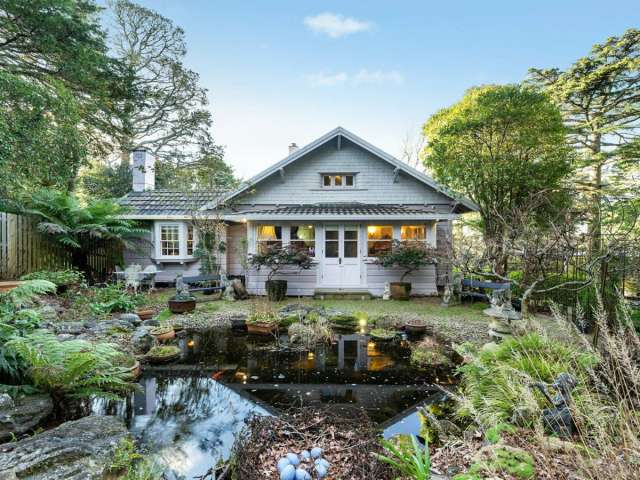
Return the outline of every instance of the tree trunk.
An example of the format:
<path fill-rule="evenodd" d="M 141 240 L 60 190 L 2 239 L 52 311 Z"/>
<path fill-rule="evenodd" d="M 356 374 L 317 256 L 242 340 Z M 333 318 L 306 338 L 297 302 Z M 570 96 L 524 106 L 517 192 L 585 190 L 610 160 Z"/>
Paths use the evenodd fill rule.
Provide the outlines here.
<path fill-rule="evenodd" d="M 601 134 L 595 134 L 591 146 L 591 153 L 595 158 L 596 162 L 592 167 L 591 177 L 592 187 L 590 194 L 590 208 L 589 245 L 589 252 L 591 256 L 597 255 L 600 251 L 602 247 L 602 214 L 601 210 L 602 206 L 603 182 L 603 163 L 601 157 Z"/>

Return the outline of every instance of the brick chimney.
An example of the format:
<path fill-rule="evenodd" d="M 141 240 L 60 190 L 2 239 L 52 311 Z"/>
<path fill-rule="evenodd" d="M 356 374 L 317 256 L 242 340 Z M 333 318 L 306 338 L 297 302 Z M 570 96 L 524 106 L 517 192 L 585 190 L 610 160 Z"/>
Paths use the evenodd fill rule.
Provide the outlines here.
<path fill-rule="evenodd" d="M 289 151 L 289 155 L 293 154 L 293 153 L 299 149 L 298 145 L 294 142 L 290 144 L 288 148 Z"/>
<path fill-rule="evenodd" d="M 133 150 L 133 192 L 139 192 L 149 190 L 154 190 L 155 186 L 155 158 L 150 152 L 145 149 Z"/>

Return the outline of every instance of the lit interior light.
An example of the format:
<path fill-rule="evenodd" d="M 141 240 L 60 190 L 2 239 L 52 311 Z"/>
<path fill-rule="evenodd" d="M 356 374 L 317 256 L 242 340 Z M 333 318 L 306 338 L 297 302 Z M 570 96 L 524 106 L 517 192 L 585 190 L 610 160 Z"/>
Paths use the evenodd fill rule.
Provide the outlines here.
<path fill-rule="evenodd" d="M 193 339 L 192 339 L 188 341 L 187 344 L 188 347 L 194 347 L 195 343 Z"/>
<path fill-rule="evenodd" d="M 315 356 L 313 352 L 308 352 L 308 358 L 309 360 L 313 360 Z"/>

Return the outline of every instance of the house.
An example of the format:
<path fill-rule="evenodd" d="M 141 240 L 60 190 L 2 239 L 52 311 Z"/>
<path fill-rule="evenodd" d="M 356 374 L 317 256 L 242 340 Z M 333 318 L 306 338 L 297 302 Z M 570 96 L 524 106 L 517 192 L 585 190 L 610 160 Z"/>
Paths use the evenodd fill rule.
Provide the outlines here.
<path fill-rule="evenodd" d="M 126 217 L 150 222 L 150 248 L 145 252 L 126 251 L 125 262 L 144 265 L 155 264 L 160 272 L 157 281 L 172 281 L 177 273 L 196 275 L 199 271 L 198 260 L 192 255 L 199 236 L 191 224 L 194 214 L 217 216 L 225 221 L 227 250 L 221 257 L 221 268 L 228 275 L 244 275 L 249 293 L 264 294 L 264 283 L 268 272 L 247 268 L 246 256 L 270 245 L 290 245 L 307 250 L 315 259 L 313 267 L 305 271 L 287 270 L 277 277 L 288 280 L 288 294 L 295 296 L 313 295 L 319 291 L 366 292 L 376 296 L 382 295 L 386 283 L 398 280 L 402 272 L 377 266 L 375 260 L 380 253 L 390 248 L 393 240 L 421 241 L 437 248 L 443 257 L 450 256 L 452 244 L 452 221 L 464 213 L 477 210 L 472 202 L 454 196 L 428 176 L 412 168 L 345 129 L 338 127 L 302 148 L 291 144 L 288 156 L 231 192 L 179 192 L 154 190 L 153 157 L 146 151 L 134 151 L 134 191 L 120 201 L 132 209 Z M 433 295 L 444 282 L 450 266 L 445 262 L 424 267 L 410 275 L 414 294 Z"/>

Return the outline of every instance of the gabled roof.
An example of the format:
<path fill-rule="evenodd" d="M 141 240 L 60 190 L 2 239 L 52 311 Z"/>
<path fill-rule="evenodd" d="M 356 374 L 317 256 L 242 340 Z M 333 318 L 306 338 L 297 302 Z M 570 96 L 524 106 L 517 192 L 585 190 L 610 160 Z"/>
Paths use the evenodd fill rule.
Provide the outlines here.
<path fill-rule="evenodd" d="M 398 170 L 414 178 L 460 204 L 462 211 L 478 211 L 477 205 L 469 199 L 457 197 L 447 189 L 428 176 L 378 148 L 342 127 L 337 127 L 314 141 L 300 148 L 285 158 L 245 182 L 237 189 L 222 197 L 221 201 L 208 203 L 203 209 L 213 209 L 221 202 L 226 202 L 246 191 L 258 183 L 262 181 L 316 149 L 339 137 L 343 137 L 367 151 L 390 164 Z"/>
<path fill-rule="evenodd" d="M 168 217 L 183 216 L 187 216 L 200 209 L 206 204 L 217 201 L 227 192 L 219 191 L 183 191 L 161 190 L 149 190 L 140 192 L 131 192 L 119 200 L 119 204 L 130 209 L 126 216 L 127 218 L 158 216 Z"/>

